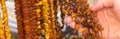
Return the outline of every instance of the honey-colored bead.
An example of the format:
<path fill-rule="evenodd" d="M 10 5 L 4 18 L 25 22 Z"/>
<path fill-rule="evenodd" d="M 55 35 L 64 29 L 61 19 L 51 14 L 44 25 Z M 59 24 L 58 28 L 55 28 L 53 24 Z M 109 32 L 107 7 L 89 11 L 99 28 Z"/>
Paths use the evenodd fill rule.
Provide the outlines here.
<path fill-rule="evenodd" d="M 42 3 L 44 2 L 40 1 L 34 5 L 38 6 L 44 4 Z"/>
<path fill-rule="evenodd" d="M 69 3 L 69 0 L 67 0 L 65 1 Z"/>
<path fill-rule="evenodd" d="M 78 31 L 79 28 L 79 24 L 76 24 L 75 26 L 75 30 Z"/>
<path fill-rule="evenodd" d="M 82 23 L 85 21 L 85 18 L 81 18 L 79 22 Z"/>
<path fill-rule="evenodd" d="M 68 14 L 68 11 L 67 10 L 63 10 L 63 13 Z"/>
<path fill-rule="evenodd" d="M 87 21 L 89 24 L 91 20 L 89 19 Z"/>

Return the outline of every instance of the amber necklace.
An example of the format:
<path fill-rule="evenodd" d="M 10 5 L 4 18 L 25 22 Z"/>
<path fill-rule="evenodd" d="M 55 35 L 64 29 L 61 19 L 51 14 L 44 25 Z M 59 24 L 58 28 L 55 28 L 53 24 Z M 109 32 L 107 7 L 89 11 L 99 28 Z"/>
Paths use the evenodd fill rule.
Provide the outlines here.
<path fill-rule="evenodd" d="M 2 14 L 4 22 L 3 24 L 4 26 L 4 31 L 5 33 L 4 34 L 6 39 L 11 39 L 11 35 L 9 26 L 8 25 L 8 15 L 6 6 L 5 1 L 7 0 L 1 0 L 2 10 Z M 3 37 L 4 37 L 4 36 L 3 35 Z"/>
<path fill-rule="evenodd" d="M 102 38 L 98 35 L 99 31 L 102 31 L 103 29 L 99 23 L 98 25 L 98 19 L 96 18 L 97 14 L 92 12 L 93 11 L 88 10 L 88 6 L 90 5 L 87 4 L 87 0 L 60 0 L 61 7 L 61 11 L 65 14 L 72 17 L 72 21 L 75 21 L 76 22 L 75 26 L 75 30 L 78 31 L 79 29 L 81 33 L 81 37 L 79 37 L 76 35 L 75 34 L 75 39 L 82 38 L 83 39 L 88 38 L 93 38 L 98 39 Z M 81 20 L 78 19 L 79 17 L 80 19 Z M 81 26 L 81 27 L 78 26 L 82 25 Z"/>

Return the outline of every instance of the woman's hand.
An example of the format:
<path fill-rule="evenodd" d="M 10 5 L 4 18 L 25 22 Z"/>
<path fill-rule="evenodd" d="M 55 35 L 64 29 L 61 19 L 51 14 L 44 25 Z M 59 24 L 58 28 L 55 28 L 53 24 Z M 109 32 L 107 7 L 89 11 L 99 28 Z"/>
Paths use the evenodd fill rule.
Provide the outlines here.
<path fill-rule="evenodd" d="M 120 11 L 120 3 L 119 5 L 120 1 L 120 0 L 97 0 L 96 4 L 89 8 L 91 9 L 91 10 L 98 13 L 99 22 L 101 23 L 104 29 L 103 33 L 103 37 L 106 39 L 120 39 L 120 29 L 119 31 L 120 27 L 120 14 L 119 16 L 120 12 L 119 9 Z"/>
<path fill-rule="evenodd" d="M 102 31 L 102 35 L 104 39 L 120 39 L 120 3 L 119 5 L 120 1 L 120 0 L 97 0 L 97 2 L 89 8 L 91 9 L 91 10 L 95 12 L 97 12 L 98 16 L 99 22 L 102 26 L 104 29 L 104 31 Z M 70 25 L 70 27 L 74 28 L 75 22 L 72 21 L 70 16 L 66 18 L 65 17 L 65 21 Z"/>

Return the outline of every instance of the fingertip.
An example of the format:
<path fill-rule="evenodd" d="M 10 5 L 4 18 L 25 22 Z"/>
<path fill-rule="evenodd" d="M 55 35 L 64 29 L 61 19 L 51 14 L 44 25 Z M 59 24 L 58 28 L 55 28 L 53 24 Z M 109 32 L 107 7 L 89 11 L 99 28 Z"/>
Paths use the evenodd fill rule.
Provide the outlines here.
<path fill-rule="evenodd" d="M 69 25 L 70 23 L 70 27 L 74 29 L 75 23 L 76 22 L 70 22 Z"/>
<path fill-rule="evenodd" d="M 94 6 L 96 5 L 92 5 L 92 7 L 91 5 L 89 9 L 93 11 L 97 11 L 96 10 Z"/>
<path fill-rule="evenodd" d="M 95 12 L 101 10 L 103 7 L 104 9 L 103 2 L 101 1 L 97 1 L 97 3 L 91 6 L 90 5 L 90 10 L 94 11 Z"/>
<path fill-rule="evenodd" d="M 67 23 L 71 22 L 72 20 L 71 16 L 67 16 L 69 17 L 66 17 L 64 21 Z"/>

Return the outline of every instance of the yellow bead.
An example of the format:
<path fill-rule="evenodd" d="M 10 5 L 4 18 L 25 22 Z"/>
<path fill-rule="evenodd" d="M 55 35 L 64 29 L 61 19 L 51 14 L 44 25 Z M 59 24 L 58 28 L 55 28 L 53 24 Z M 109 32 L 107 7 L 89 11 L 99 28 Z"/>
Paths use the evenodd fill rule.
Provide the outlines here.
<path fill-rule="evenodd" d="M 36 9 L 36 12 L 39 13 L 40 13 L 41 9 Z"/>
<path fill-rule="evenodd" d="M 41 2 L 43 1 L 38 1 L 40 2 L 34 5 L 38 6 L 44 4 Z"/>
<path fill-rule="evenodd" d="M 87 22 L 90 23 L 90 19 L 88 19 Z"/>
<path fill-rule="evenodd" d="M 40 29 L 42 27 L 40 25 L 36 28 Z"/>
<path fill-rule="evenodd" d="M 79 22 L 82 23 L 85 21 L 85 18 L 81 18 Z"/>
<path fill-rule="evenodd" d="M 67 0 L 65 1 L 69 3 L 69 0 Z"/>
<path fill-rule="evenodd" d="M 47 2 L 47 0 L 42 0 L 43 2 Z"/>

